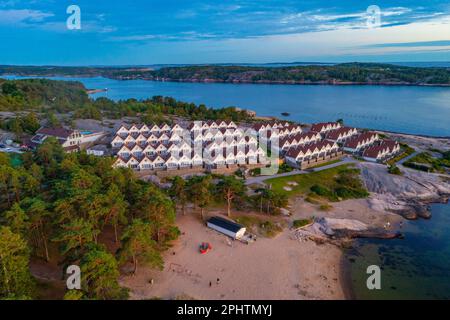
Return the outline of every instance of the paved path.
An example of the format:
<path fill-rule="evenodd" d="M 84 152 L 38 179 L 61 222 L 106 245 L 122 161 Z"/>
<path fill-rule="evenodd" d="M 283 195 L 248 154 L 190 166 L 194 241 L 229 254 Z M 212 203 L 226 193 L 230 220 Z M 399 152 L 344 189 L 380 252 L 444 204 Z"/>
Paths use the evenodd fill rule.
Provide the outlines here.
<path fill-rule="evenodd" d="M 397 165 L 401 165 L 405 162 L 412 158 L 418 154 L 419 154 L 419 151 L 416 151 L 414 152 L 408 156 L 400 160 L 395 164 Z"/>
<path fill-rule="evenodd" d="M 294 170 L 290 172 L 273 175 L 265 176 L 261 176 L 249 178 L 247 178 L 245 184 L 247 185 L 263 183 L 266 180 L 274 178 L 290 176 L 301 174 L 306 174 L 308 173 L 321 171 L 339 166 L 346 164 L 354 163 L 358 163 L 358 161 L 353 159 L 354 158 L 346 157 L 341 160 L 341 161 L 327 165 L 307 170 Z"/>

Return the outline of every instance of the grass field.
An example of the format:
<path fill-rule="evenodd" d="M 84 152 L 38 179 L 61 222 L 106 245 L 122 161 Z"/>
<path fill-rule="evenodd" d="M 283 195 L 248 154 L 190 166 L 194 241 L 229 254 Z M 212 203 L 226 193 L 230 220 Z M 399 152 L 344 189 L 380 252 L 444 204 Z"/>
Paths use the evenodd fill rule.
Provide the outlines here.
<path fill-rule="evenodd" d="M 351 164 L 344 165 L 328 169 L 322 171 L 270 179 L 265 182 L 271 185 L 273 190 L 285 193 L 289 196 L 301 195 L 319 200 L 324 199 L 331 201 L 338 201 L 346 199 L 367 197 L 368 193 L 363 186 L 359 177 L 359 171 Z M 292 190 L 285 190 L 286 187 Z"/>

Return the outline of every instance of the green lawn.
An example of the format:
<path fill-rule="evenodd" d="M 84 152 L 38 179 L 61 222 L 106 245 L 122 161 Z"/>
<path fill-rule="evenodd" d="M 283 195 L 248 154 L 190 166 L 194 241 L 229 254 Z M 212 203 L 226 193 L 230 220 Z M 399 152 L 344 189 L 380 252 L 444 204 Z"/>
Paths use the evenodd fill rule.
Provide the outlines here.
<path fill-rule="evenodd" d="M 273 190 L 281 192 L 291 196 L 301 195 L 306 197 L 311 196 L 315 198 L 322 198 L 331 201 L 339 201 L 345 199 L 366 197 L 368 194 L 361 182 L 359 176 L 359 169 L 354 168 L 353 163 L 344 165 L 328 169 L 322 171 L 270 179 L 265 183 L 272 185 Z M 283 188 L 286 187 L 292 188 L 291 192 Z M 298 185 L 292 185 L 293 181 Z"/>

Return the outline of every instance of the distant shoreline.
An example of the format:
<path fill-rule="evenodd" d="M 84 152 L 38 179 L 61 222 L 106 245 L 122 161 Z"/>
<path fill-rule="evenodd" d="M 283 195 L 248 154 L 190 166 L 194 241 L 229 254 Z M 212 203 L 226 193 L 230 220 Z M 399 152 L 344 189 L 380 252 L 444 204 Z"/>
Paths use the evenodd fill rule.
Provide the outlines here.
<path fill-rule="evenodd" d="M 404 86 L 427 87 L 450 87 L 450 84 L 432 84 L 418 83 L 396 82 L 344 82 L 322 81 L 277 81 L 261 80 L 257 81 L 247 80 L 236 80 L 230 81 L 215 79 L 206 79 L 202 80 L 196 79 L 172 79 L 168 78 L 160 79 L 138 78 L 134 78 L 128 79 L 112 77 L 106 77 L 110 79 L 122 81 L 138 80 L 158 82 L 168 82 L 191 83 L 204 83 L 206 84 L 211 83 L 234 84 L 255 84 L 278 85 L 319 85 L 342 86 L 363 86 Z"/>
<path fill-rule="evenodd" d="M 154 79 L 142 77 L 127 78 L 117 77 L 111 77 L 99 74 L 94 75 L 92 74 L 78 74 L 74 75 L 58 74 L 48 74 L 44 75 L 34 74 L 18 74 L 2 73 L 0 77 L 7 77 L 46 78 L 58 77 L 65 78 L 94 78 L 99 77 L 112 80 L 123 81 L 131 81 L 136 80 L 156 82 L 192 83 L 207 84 L 242 84 L 283 85 L 302 85 L 321 86 L 319 85 L 328 86 L 397 86 L 420 87 L 450 87 L 450 84 L 431 84 L 419 83 L 397 82 L 363 82 L 321 81 L 276 81 L 262 80 L 258 81 L 246 80 L 238 80 L 230 81 L 215 79 L 206 79 L 202 80 L 198 79 L 180 79 L 162 78 Z"/>

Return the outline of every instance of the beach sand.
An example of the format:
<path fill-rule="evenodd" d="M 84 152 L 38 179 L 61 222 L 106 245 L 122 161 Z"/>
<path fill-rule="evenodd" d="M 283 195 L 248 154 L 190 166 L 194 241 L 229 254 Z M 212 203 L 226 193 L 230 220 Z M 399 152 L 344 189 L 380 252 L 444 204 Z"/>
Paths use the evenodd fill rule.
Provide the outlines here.
<path fill-rule="evenodd" d="M 163 271 L 152 270 L 142 267 L 135 276 L 125 276 L 121 278 L 121 284 L 131 289 L 130 295 L 131 299 L 150 299 L 154 298 L 171 299 L 190 297 L 194 299 L 271 299 L 345 299 L 345 294 L 342 285 L 341 263 L 342 251 L 332 244 L 317 244 L 312 241 L 301 242 L 293 239 L 291 230 L 286 229 L 273 239 L 260 238 L 254 243 L 248 245 L 235 241 L 230 242 L 228 238 L 206 227 L 195 214 L 191 213 L 177 218 L 177 224 L 183 234 L 165 254 L 165 267 Z M 209 242 L 213 249 L 205 255 L 199 254 L 198 247 L 201 242 Z M 153 284 L 149 283 L 153 278 Z"/>

